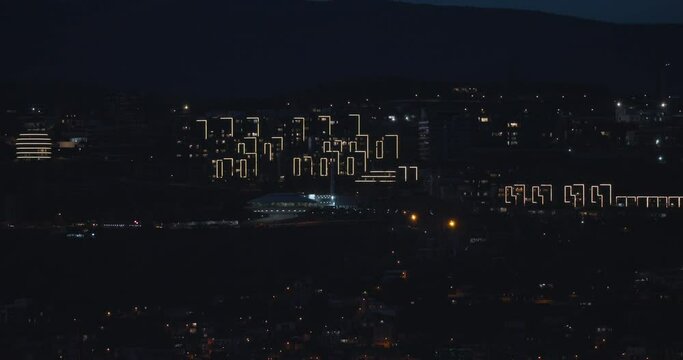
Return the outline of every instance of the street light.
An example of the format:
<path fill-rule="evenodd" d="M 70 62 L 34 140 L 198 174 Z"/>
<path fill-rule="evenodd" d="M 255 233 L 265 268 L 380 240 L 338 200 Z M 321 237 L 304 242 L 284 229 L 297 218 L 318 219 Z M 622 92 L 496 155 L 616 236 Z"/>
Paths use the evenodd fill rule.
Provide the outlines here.
<path fill-rule="evenodd" d="M 411 214 L 410 217 L 411 221 L 416 222 L 418 218 L 417 214 L 415 213 Z"/>
<path fill-rule="evenodd" d="M 451 218 L 448 222 L 448 227 L 451 229 L 455 229 L 457 227 L 457 223 L 456 220 L 452 219 Z"/>

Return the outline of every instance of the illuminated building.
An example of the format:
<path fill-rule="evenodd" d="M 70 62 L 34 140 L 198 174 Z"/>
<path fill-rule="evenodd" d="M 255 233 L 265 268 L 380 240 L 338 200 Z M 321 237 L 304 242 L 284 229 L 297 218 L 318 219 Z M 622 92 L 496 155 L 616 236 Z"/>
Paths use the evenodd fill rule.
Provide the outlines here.
<path fill-rule="evenodd" d="M 50 159 L 52 156 L 52 141 L 48 134 L 35 132 L 31 132 L 29 133 L 21 133 L 16 140 L 16 156 L 17 160 L 41 160 Z"/>
<path fill-rule="evenodd" d="M 401 135 L 391 132 L 371 133 L 371 126 L 364 125 L 361 114 L 349 114 L 341 117 L 344 121 L 336 120 L 330 115 L 320 115 L 313 117 L 285 115 L 285 118 L 269 113 L 264 117 L 260 111 L 259 116 L 211 116 L 183 123 L 181 133 L 177 140 L 178 150 L 176 158 L 201 159 L 209 160 L 213 171 L 211 176 L 214 181 L 229 181 L 234 180 L 266 182 L 287 180 L 304 181 L 327 178 L 332 189 L 335 181 L 376 184 L 419 181 L 419 166 L 402 163 Z"/>
<path fill-rule="evenodd" d="M 481 105 L 477 102 L 464 101 L 444 102 L 437 102 L 414 104 L 417 106 L 419 115 L 417 121 L 417 158 L 425 164 L 439 164 L 452 160 L 458 156 L 462 150 L 473 146 L 477 141 L 477 134 L 480 128 L 489 128 L 490 118 L 482 113 Z"/>
<path fill-rule="evenodd" d="M 81 151 L 87 148 L 92 129 L 84 118 L 74 113 L 68 113 L 61 116 L 53 128 L 52 133 L 54 137 L 55 149 L 56 153 L 54 158 L 61 158 L 77 156 L 83 152 Z"/>
<path fill-rule="evenodd" d="M 334 195 L 326 195 L 308 194 L 307 197 L 308 199 L 313 200 L 317 202 L 322 206 L 329 207 L 336 207 L 336 203 L 337 197 Z"/>
<path fill-rule="evenodd" d="M 615 192 L 612 184 L 607 183 L 597 184 L 588 184 L 582 183 L 566 184 L 560 187 L 561 192 L 556 195 L 552 184 L 531 184 L 519 183 L 500 187 L 503 192 L 499 194 L 506 205 L 521 206 L 552 206 L 556 201 L 563 206 L 572 207 L 576 209 L 591 207 L 596 208 L 616 207 L 625 208 L 679 209 L 683 207 L 683 196 L 667 194 L 656 195 L 648 194 L 623 194 Z"/>
<path fill-rule="evenodd" d="M 518 146 L 519 144 L 519 130 L 520 126 L 519 122 L 513 121 L 515 122 L 508 122 L 507 124 L 506 137 L 506 145 L 510 147 Z"/>

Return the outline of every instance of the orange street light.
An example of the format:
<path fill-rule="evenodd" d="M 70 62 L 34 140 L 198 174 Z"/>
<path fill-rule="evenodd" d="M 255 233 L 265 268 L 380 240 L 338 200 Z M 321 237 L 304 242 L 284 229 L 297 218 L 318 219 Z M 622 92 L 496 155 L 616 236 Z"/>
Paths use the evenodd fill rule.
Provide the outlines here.
<path fill-rule="evenodd" d="M 411 214 L 410 217 L 411 221 L 416 222 L 418 218 L 417 214 L 415 213 Z"/>
<path fill-rule="evenodd" d="M 457 227 L 457 223 L 456 220 L 452 219 L 451 218 L 448 222 L 448 227 L 452 229 L 455 229 Z"/>

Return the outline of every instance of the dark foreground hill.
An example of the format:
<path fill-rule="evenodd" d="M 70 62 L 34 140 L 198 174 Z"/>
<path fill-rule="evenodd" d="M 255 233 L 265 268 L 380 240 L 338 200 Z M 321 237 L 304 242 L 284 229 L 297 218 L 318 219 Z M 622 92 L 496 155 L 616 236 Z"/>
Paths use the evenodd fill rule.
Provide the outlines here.
<path fill-rule="evenodd" d="M 683 25 L 619 25 L 533 12 L 455 7 L 442 7 L 379 1 L 219 0 L 140 0 L 136 1 L 30 0 L 0 6 L 0 37 L 4 50 L 0 62 L 0 79 L 14 81 L 73 81 L 102 86 L 130 87 L 172 93 L 228 96 L 265 95 L 309 87 L 318 83 L 378 77 L 396 77 L 444 81 L 566 81 L 605 84 L 618 91 L 657 90 L 662 77 L 668 87 L 680 86 L 683 78 L 683 49 L 677 44 L 683 36 Z M 663 71 L 666 62 L 673 65 Z"/>

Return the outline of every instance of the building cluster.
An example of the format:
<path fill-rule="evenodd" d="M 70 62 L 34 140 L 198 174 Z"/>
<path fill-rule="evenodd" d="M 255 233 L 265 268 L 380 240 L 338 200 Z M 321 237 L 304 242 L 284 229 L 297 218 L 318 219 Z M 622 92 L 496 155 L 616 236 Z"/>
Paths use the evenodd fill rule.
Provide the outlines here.
<path fill-rule="evenodd" d="M 535 358 L 576 358 L 677 359 L 683 350 L 683 342 L 659 338 L 657 329 L 668 326 L 647 323 L 647 319 L 658 319 L 660 311 L 683 301 L 683 270 L 675 269 L 637 271 L 622 285 L 603 275 L 600 268 L 586 267 L 592 280 L 578 282 L 572 287 L 564 280 L 549 274 L 535 274 L 516 286 L 509 282 L 483 282 L 475 276 L 463 276 L 454 271 L 428 274 L 423 271 L 432 261 L 419 260 L 418 253 L 392 250 L 371 263 L 366 274 L 370 281 L 357 293 L 342 291 L 337 282 L 324 289 L 305 279 L 293 281 L 272 292 L 262 288 L 258 291 L 204 297 L 188 305 L 159 303 L 104 307 L 100 303 L 91 311 L 68 312 L 71 308 L 46 306 L 37 300 L 21 298 L 0 305 L 0 342 L 5 350 L 41 358 L 82 359 L 210 359 L 248 358 L 285 359 L 482 359 L 506 357 Z M 613 308 L 615 299 L 620 299 L 619 308 L 627 319 L 614 318 L 604 312 L 606 305 Z M 643 320 L 655 331 L 651 335 L 638 330 Z M 479 254 L 463 256 L 460 261 L 488 259 Z M 419 232 L 424 228 L 418 224 L 413 231 Z"/>
<path fill-rule="evenodd" d="M 579 90 L 500 91 L 455 87 L 445 94 L 415 94 L 399 99 L 375 101 L 365 98 L 321 104 L 298 104 L 294 101 L 243 110 L 221 110 L 214 106 L 198 110 L 189 104 L 150 106 L 145 98 L 120 94 L 106 97 L 99 106 L 86 108 L 31 105 L 4 109 L 0 112 L 5 159 L 29 166 L 65 162 L 85 172 L 97 163 L 98 169 L 127 169 L 130 173 L 107 176 L 132 176 L 176 183 L 227 185 L 263 192 L 315 193 L 332 195 L 375 196 L 387 193 L 418 192 L 479 211 L 490 211 L 509 204 L 505 187 L 517 184 L 555 184 L 555 199 L 562 198 L 561 184 L 612 184 L 616 187 L 629 188 L 628 195 L 653 195 L 648 188 L 654 174 L 647 178 L 645 171 L 628 177 L 618 173 L 619 167 L 640 166 L 665 173 L 683 160 L 683 101 L 675 96 L 655 97 L 646 96 L 615 98 L 597 91 Z M 675 187 L 660 193 L 680 196 Z"/>

